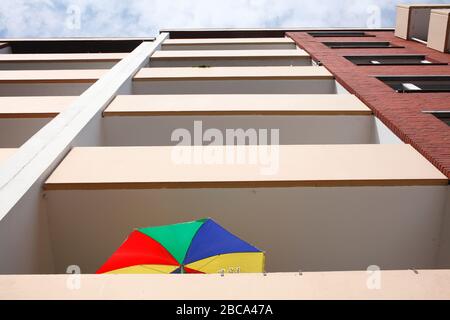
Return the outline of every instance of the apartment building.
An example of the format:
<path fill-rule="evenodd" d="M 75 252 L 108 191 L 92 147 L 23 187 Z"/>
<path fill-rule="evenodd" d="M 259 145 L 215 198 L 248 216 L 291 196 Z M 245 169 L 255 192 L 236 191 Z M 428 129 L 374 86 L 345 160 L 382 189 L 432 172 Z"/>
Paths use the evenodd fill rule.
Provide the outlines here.
<path fill-rule="evenodd" d="M 397 29 L 288 29 L 162 30 L 155 39 L 0 39 L 0 298 L 143 298 L 156 299 L 193 298 L 450 298 L 450 127 L 449 6 L 409 6 L 398 6 Z M 92 275 L 134 228 L 168 224 L 210 217 L 266 252 L 266 274 L 204 275 Z M 174 161 L 174 148 L 185 155 L 184 161 Z"/>

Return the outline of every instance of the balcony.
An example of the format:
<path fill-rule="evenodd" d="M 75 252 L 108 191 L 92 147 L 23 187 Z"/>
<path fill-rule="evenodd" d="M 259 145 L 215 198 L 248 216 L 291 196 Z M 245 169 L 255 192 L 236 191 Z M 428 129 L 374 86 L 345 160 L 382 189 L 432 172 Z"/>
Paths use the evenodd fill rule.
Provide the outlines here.
<path fill-rule="evenodd" d="M 84 92 L 87 88 L 97 81 L 107 70 L 93 69 L 91 70 L 26 70 L 0 71 L 0 96 L 77 96 Z"/>
<path fill-rule="evenodd" d="M 297 49 L 289 50 L 203 50 L 181 51 L 158 51 L 153 54 L 150 60 L 149 67 L 197 67 L 204 66 L 204 67 L 245 66 L 311 66 L 311 60 L 309 56 L 305 51 Z"/>
<path fill-rule="evenodd" d="M 269 50 L 292 49 L 296 49 L 296 44 L 291 38 L 285 37 L 278 38 L 216 38 L 194 39 L 168 39 L 163 42 L 162 46 L 162 50 L 207 50 Z"/>
<path fill-rule="evenodd" d="M 98 53 L 94 54 L 4 54 L 0 55 L 0 70 L 62 70 L 85 69 L 109 69 L 124 57 L 127 55 L 124 53 Z"/>
<path fill-rule="evenodd" d="M 435 23 L 437 20 L 433 22 L 433 28 L 430 31 L 431 13 L 435 10 L 439 11 L 443 10 L 444 14 L 450 8 L 450 4 L 401 4 L 397 6 L 397 11 L 395 35 L 403 39 L 408 39 L 417 40 L 420 42 L 428 42 L 429 32 L 432 31 L 432 37 L 434 37 L 436 32 L 439 32 L 445 38 L 445 30 L 447 30 L 447 22 L 436 30 L 435 27 L 440 25 Z M 439 17 L 437 16 L 432 19 L 439 19 Z"/>
<path fill-rule="evenodd" d="M 70 95 L 66 97 L 60 96 L 53 97 L 0 97 L 0 148 L 9 147 L 19 147 L 51 120 L 55 116 L 67 107 L 72 102 L 77 98 Z"/>
<path fill-rule="evenodd" d="M 436 236 L 440 233 L 448 180 L 416 151 L 410 145 L 342 145 L 280 146 L 272 162 L 220 164 L 179 163 L 174 161 L 172 147 L 106 147 L 74 148 L 45 182 L 45 199 L 56 272 L 64 272 L 66 267 L 76 261 L 84 273 L 94 272 L 135 226 L 158 225 L 210 216 L 267 252 L 267 271 L 272 272 L 291 271 L 363 270 L 375 260 L 382 269 L 435 268 L 439 246 Z M 213 149 L 199 146 L 183 148 L 185 151 L 204 156 Z M 272 175 L 265 172 L 271 164 L 279 168 Z M 243 147 L 244 154 L 251 154 L 252 146 Z M 267 147 L 260 146 L 255 149 L 258 153 Z M 238 154 L 238 147 L 231 147 L 232 151 Z M 229 151 L 222 147 L 223 154 Z"/>
<path fill-rule="evenodd" d="M 179 67 L 169 68 L 142 68 L 133 79 L 133 94 L 232 94 L 307 94 L 331 94 L 337 91 L 334 77 L 324 67 L 288 67 L 217 67 L 183 68 Z"/>
<path fill-rule="evenodd" d="M 321 143 L 334 144 L 349 143 L 353 144 L 378 143 L 374 118 L 370 110 L 353 95 L 312 95 L 264 95 L 238 94 L 218 95 L 205 94 L 201 95 L 168 95 L 119 95 L 103 112 L 103 128 L 104 146 L 160 146 L 177 144 L 170 139 L 177 128 L 189 129 L 193 137 L 195 123 L 201 122 L 201 136 L 209 129 L 219 130 L 225 136 L 227 130 L 243 130 L 247 132 L 247 139 L 236 143 L 245 145 L 251 137 L 261 130 L 279 130 L 279 144 L 317 144 Z"/>

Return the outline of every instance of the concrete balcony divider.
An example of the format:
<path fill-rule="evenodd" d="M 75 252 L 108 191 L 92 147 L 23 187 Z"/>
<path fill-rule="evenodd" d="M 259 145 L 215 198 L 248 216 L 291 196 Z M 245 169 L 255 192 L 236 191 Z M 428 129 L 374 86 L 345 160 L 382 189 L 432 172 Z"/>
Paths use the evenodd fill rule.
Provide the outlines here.
<path fill-rule="evenodd" d="M 431 10 L 428 36 L 428 40 L 427 47 L 443 52 L 450 52 L 450 8 L 448 9 L 439 9 Z"/>

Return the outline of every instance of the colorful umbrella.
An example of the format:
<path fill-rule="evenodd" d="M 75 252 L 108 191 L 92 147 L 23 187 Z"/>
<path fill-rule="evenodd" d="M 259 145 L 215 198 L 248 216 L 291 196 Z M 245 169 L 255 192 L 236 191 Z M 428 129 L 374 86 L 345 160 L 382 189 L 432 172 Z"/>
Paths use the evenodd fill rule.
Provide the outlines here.
<path fill-rule="evenodd" d="M 196 221 L 164 226 L 143 228 L 133 231 L 119 248 L 96 273 L 130 274 L 143 273 L 258 273 L 264 271 L 265 256 L 263 252 L 240 239 L 226 230 L 211 219 L 204 219 Z"/>

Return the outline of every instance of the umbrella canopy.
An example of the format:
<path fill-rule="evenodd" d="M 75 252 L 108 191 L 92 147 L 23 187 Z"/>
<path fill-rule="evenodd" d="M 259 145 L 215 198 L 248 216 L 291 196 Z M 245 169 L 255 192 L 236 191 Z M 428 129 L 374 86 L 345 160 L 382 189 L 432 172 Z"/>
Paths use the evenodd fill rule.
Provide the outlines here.
<path fill-rule="evenodd" d="M 265 255 L 262 251 L 240 239 L 226 230 L 211 219 L 203 219 L 186 223 L 137 229 L 131 233 L 125 241 L 96 273 L 104 273 L 124 274 L 151 273 L 258 273 L 264 271 Z"/>

